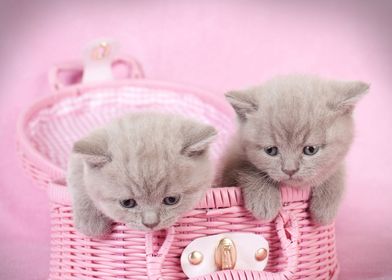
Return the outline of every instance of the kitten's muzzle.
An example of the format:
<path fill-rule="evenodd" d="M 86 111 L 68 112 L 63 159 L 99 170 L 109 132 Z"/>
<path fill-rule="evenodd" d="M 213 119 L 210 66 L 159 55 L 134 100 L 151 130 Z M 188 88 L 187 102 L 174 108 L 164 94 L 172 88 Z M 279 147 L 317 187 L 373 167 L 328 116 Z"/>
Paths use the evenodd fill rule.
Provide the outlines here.
<path fill-rule="evenodd" d="M 155 227 L 159 224 L 160 221 L 159 216 L 157 212 L 153 210 L 145 210 L 142 214 L 142 221 L 141 221 L 143 225 L 151 229 Z"/>
<path fill-rule="evenodd" d="M 285 169 L 283 168 L 282 170 L 283 172 L 291 177 L 292 176 L 299 170 L 299 168 L 293 169 Z"/>

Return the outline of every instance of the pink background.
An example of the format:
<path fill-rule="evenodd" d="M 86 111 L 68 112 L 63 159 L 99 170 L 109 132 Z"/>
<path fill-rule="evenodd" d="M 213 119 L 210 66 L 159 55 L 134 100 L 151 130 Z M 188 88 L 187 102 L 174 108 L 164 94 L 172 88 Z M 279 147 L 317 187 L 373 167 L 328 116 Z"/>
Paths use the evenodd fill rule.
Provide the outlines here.
<path fill-rule="evenodd" d="M 0 4 L 0 153 L 0 279 L 45 279 L 48 272 L 49 237 L 48 202 L 44 192 L 35 188 L 23 172 L 15 154 L 15 125 L 19 112 L 37 98 L 48 94 L 46 71 L 53 63 L 79 57 L 81 47 L 96 37 L 109 36 L 121 42 L 123 49 L 138 58 L 143 64 L 147 77 L 195 85 L 222 94 L 227 90 L 256 84 L 274 75 L 294 72 L 319 74 L 323 76 L 345 79 L 361 79 L 371 83 L 371 90 L 356 110 L 357 138 L 348 159 L 349 173 L 347 193 L 337 220 L 338 249 L 341 266 L 341 279 L 392 279 L 392 218 L 392 186 L 391 182 L 392 150 L 389 139 L 392 135 L 392 102 L 390 77 L 392 73 L 392 41 L 390 28 L 392 24 L 392 6 L 390 1 L 289 1 L 280 3 L 269 1 L 71 1 L 24 2 L 3 0 Z"/>

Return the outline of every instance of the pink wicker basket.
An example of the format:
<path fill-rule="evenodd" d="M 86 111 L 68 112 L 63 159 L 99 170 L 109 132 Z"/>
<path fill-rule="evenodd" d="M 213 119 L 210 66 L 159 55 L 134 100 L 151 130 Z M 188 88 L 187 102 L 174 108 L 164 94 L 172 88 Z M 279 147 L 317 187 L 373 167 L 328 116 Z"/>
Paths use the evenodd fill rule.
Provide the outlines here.
<path fill-rule="evenodd" d="M 338 271 L 335 243 L 335 225 L 317 226 L 311 222 L 308 211 L 309 190 L 283 187 L 281 192 L 282 200 L 282 207 L 278 217 L 273 222 L 257 220 L 243 208 L 240 188 L 218 188 L 210 190 L 194 210 L 183 217 L 172 227 L 164 231 L 146 233 L 129 229 L 121 224 L 115 224 L 111 235 L 106 239 L 92 239 L 76 232 L 73 223 L 69 196 L 64 181 L 66 162 L 73 142 L 87 133 L 95 127 L 129 111 L 148 110 L 170 111 L 186 115 L 213 124 L 220 132 L 219 139 L 212 148 L 213 156 L 216 160 L 233 130 L 233 115 L 223 100 L 215 99 L 213 94 L 177 85 L 151 81 L 143 79 L 143 73 L 139 65 L 134 59 L 121 59 L 128 64 L 131 70 L 128 78 L 105 83 L 85 84 L 64 84 L 59 81 L 60 71 L 70 71 L 76 75 L 82 72 L 82 66 L 78 63 L 57 67 L 50 73 L 50 81 L 54 94 L 35 103 L 21 116 L 18 126 L 18 148 L 24 167 L 37 184 L 48 192 L 51 208 L 51 255 L 49 279 L 187 279 L 180 267 L 180 256 L 183 249 L 195 238 L 226 232 L 249 232 L 263 235 L 269 241 L 270 253 L 268 264 L 264 272 L 227 270 L 204 276 L 196 279 L 336 279 Z"/>

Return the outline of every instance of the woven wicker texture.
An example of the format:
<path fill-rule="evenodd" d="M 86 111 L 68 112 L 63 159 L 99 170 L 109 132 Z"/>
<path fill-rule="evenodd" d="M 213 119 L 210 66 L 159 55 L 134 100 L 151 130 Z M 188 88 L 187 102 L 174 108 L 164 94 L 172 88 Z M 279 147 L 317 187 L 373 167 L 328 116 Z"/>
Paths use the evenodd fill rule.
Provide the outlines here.
<path fill-rule="evenodd" d="M 66 188 L 63 184 L 67 159 L 73 142 L 86 134 L 94 128 L 107 122 L 113 118 L 131 111 L 146 110 L 155 110 L 182 114 L 214 125 L 220 132 L 218 140 L 212 148 L 213 158 L 217 159 L 233 129 L 232 118 L 207 99 L 199 97 L 195 92 L 180 92 L 174 89 L 130 85 L 114 85 L 86 90 L 78 90 L 69 94 L 62 94 L 40 102 L 31 108 L 23 117 L 19 127 L 19 152 L 26 169 L 34 180 L 42 187 L 48 190 L 51 206 L 51 248 L 50 279 L 187 279 L 181 270 L 180 257 L 182 251 L 194 238 L 231 231 L 261 234 L 269 241 L 270 247 L 269 264 L 264 272 L 244 271 L 223 271 L 201 277 L 196 279 L 335 279 L 337 272 L 334 225 L 324 226 L 317 226 L 311 223 L 307 209 L 308 205 L 309 190 L 296 190 L 289 188 L 282 188 L 283 207 L 276 221 L 259 221 L 243 208 L 241 193 L 238 188 L 218 188 L 210 191 L 195 209 L 180 219 L 176 225 L 166 231 L 147 233 L 131 230 L 120 224 L 114 224 L 113 233 L 106 239 L 90 239 L 76 232 L 73 225 L 69 196 Z"/>

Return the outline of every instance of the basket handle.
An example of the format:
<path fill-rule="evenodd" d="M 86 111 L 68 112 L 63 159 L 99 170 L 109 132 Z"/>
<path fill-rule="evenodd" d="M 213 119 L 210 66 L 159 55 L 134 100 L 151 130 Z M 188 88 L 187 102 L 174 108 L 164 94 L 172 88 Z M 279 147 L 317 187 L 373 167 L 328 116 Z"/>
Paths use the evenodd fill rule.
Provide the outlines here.
<path fill-rule="evenodd" d="M 154 252 L 153 247 L 153 232 L 148 232 L 146 235 L 146 251 L 147 271 L 149 280 L 155 280 L 162 279 L 161 272 L 163 263 L 173 241 L 175 232 L 173 225 L 166 230 L 166 237 L 162 245 L 159 249 L 158 252 Z"/>
<path fill-rule="evenodd" d="M 48 75 L 49 85 L 52 92 L 57 92 L 66 88 L 69 88 L 81 85 L 81 81 L 84 74 L 84 67 L 83 62 L 77 61 L 54 65 L 49 71 Z M 136 59 L 132 57 L 128 56 L 122 56 L 114 58 L 111 62 L 112 73 L 114 72 L 114 68 L 120 65 L 126 66 L 127 70 L 127 74 L 125 79 L 140 79 L 144 78 L 144 73 L 143 69 Z M 63 74 L 68 74 L 69 79 L 66 80 L 60 76 Z M 112 75 L 115 76 L 115 73 Z"/>
<path fill-rule="evenodd" d="M 292 278 L 297 269 L 298 265 L 298 248 L 299 228 L 298 221 L 294 215 L 281 210 L 278 216 L 275 221 L 277 233 L 280 240 L 282 250 L 283 254 L 287 259 L 286 268 L 282 271 L 278 273 L 275 273 L 277 277 L 276 279 L 282 279 L 287 280 Z M 265 275 L 265 279 L 270 279 L 267 275 Z M 273 272 L 269 274 L 274 274 Z"/>

